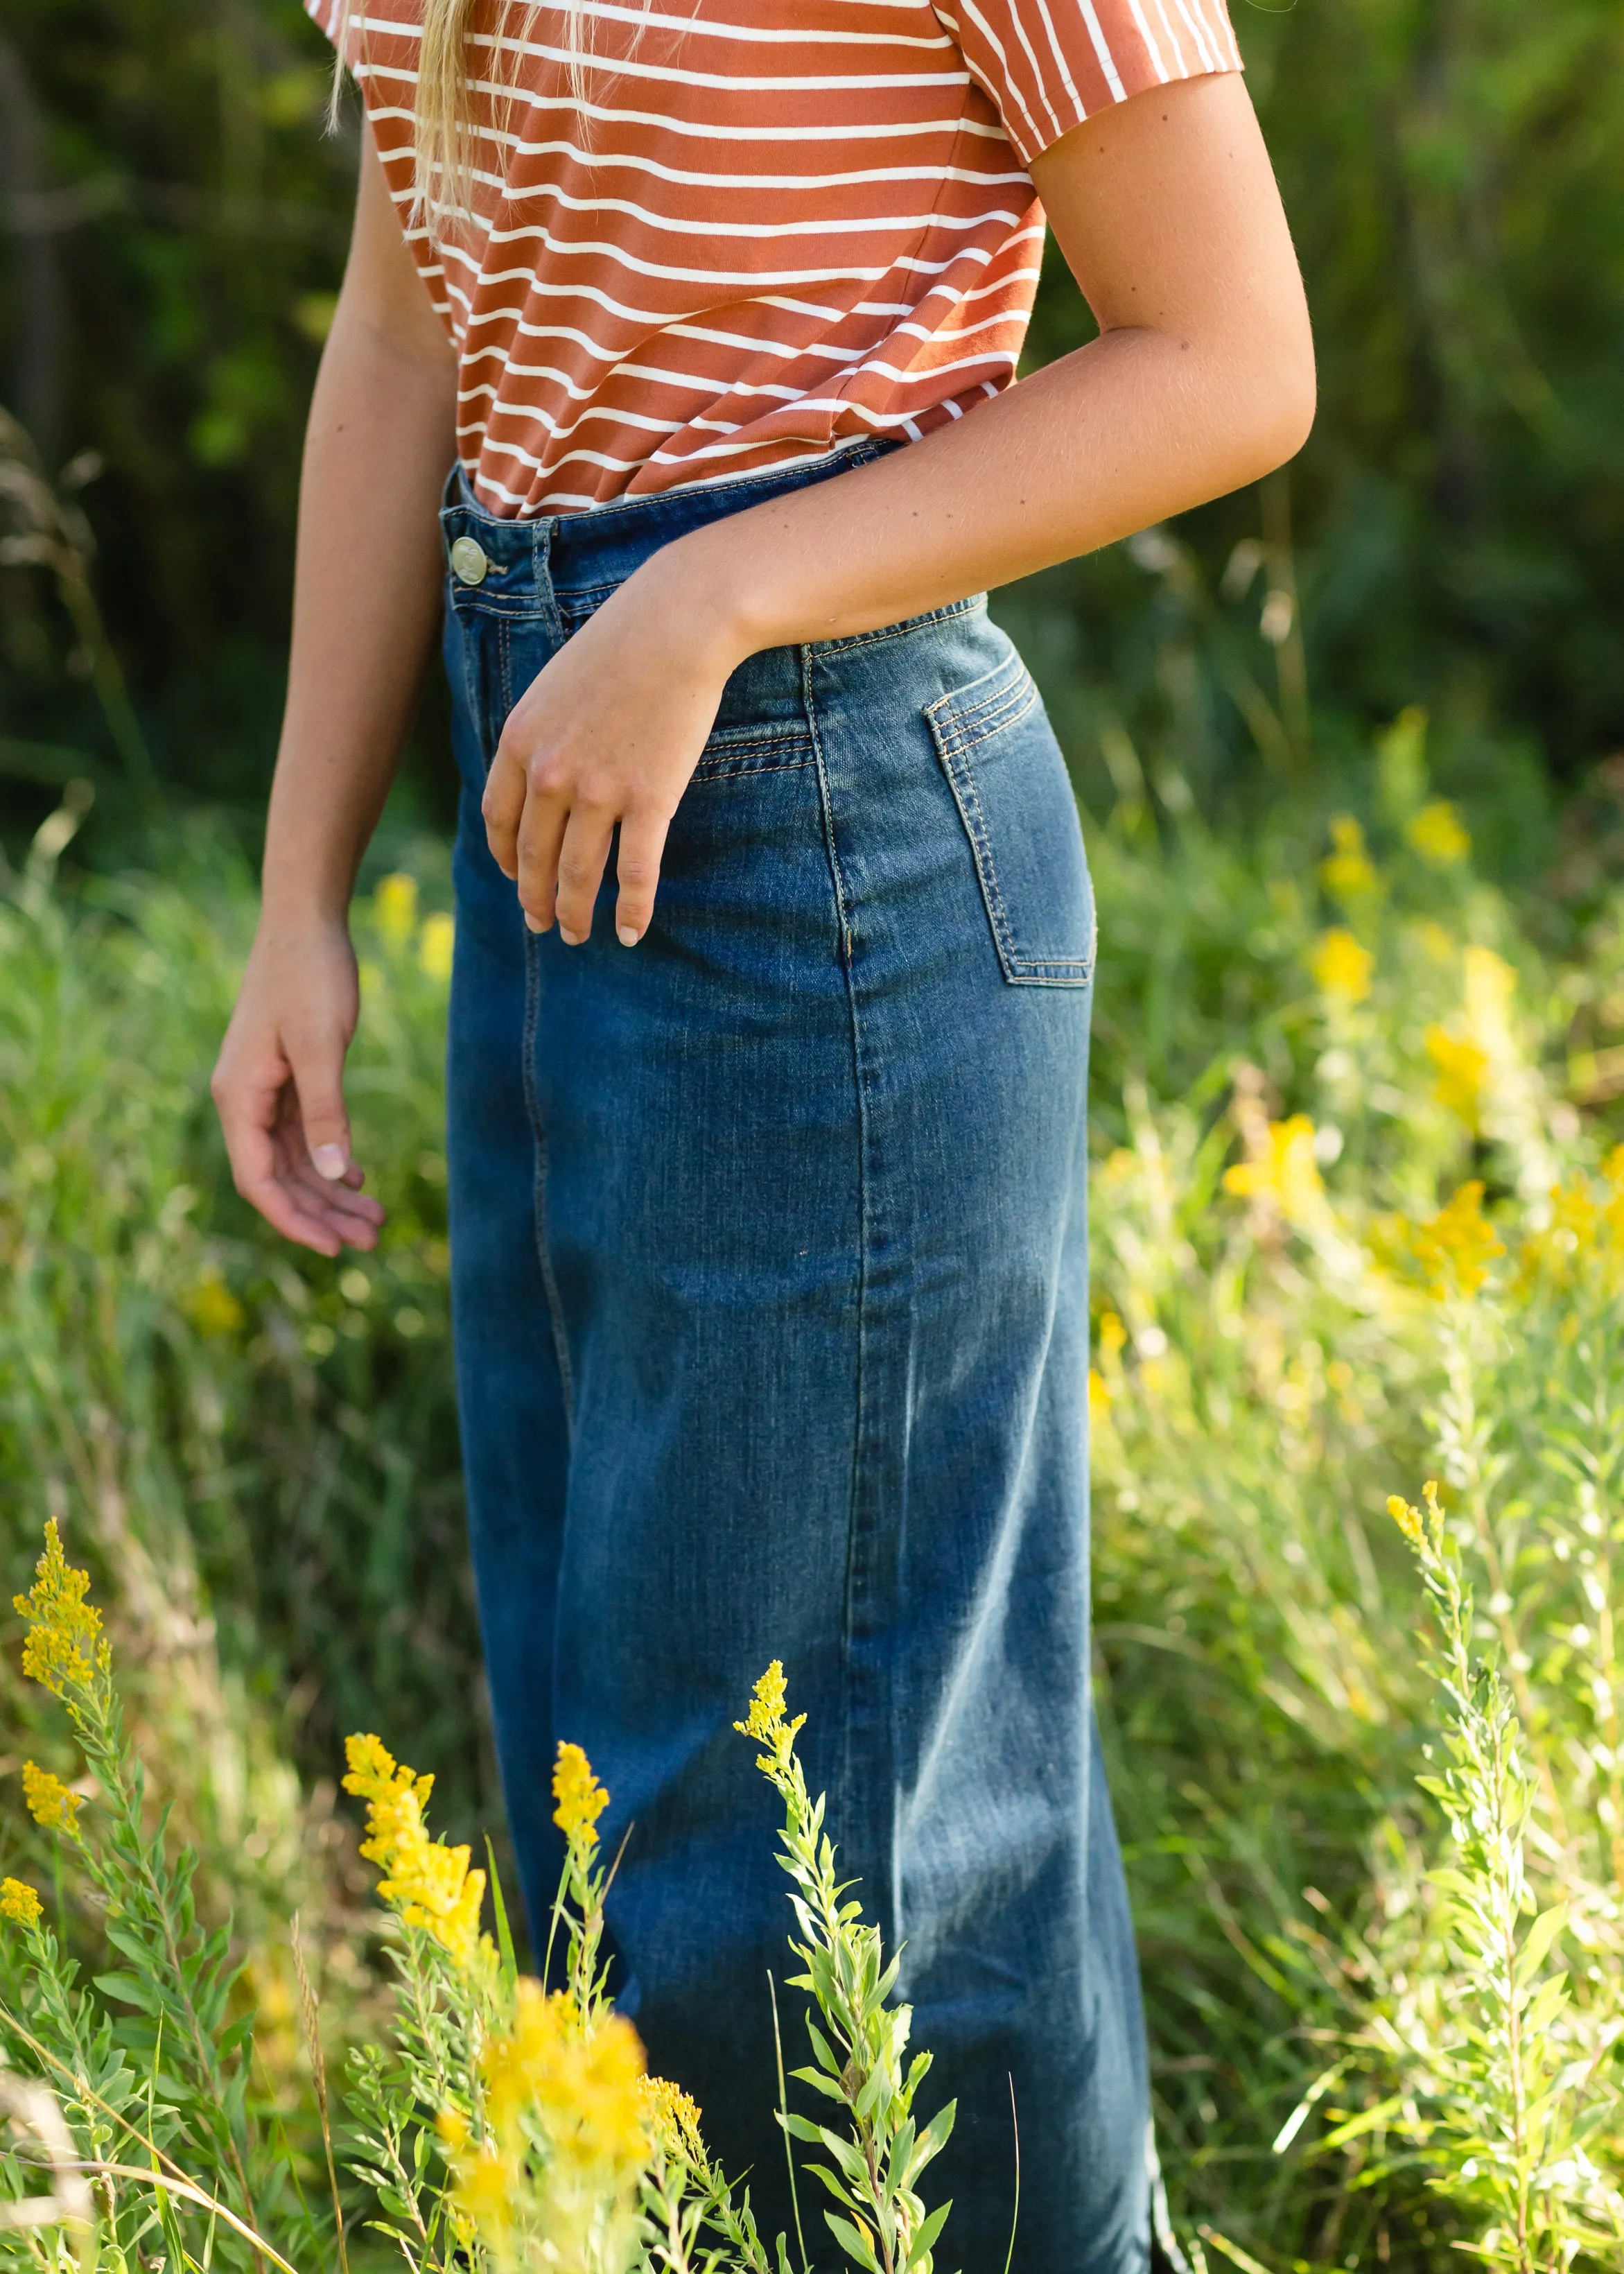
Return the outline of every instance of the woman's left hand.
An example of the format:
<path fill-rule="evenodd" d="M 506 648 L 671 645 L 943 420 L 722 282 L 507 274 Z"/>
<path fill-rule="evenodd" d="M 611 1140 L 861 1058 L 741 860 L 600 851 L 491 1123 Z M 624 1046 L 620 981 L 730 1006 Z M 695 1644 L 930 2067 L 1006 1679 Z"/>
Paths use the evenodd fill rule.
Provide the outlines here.
<path fill-rule="evenodd" d="M 619 826 L 617 936 L 628 946 L 641 939 L 651 919 L 666 832 L 711 730 L 726 679 L 743 654 L 709 623 L 714 614 L 686 591 L 674 558 L 680 545 L 655 556 L 622 585 L 545 666 L 515 706 L 503 727 L 481 807 L 491 851 L 504 873 L 515 880 L 528 925 L 539 933 L 556 921 L 565 944 L 577 946 L 587 938 L 614 830 Z"/>

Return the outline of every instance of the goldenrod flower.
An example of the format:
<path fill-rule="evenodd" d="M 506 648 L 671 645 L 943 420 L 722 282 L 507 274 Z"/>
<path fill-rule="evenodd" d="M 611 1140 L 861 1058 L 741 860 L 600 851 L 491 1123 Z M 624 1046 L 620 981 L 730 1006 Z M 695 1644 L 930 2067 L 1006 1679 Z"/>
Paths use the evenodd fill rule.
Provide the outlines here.
<path fill-rule="evenodd" d="M 82 1837 L 77 1819 L 83 1799 L 53 1774 L 30 1760 L 25 1763 L 22 1774 L 26 1803 L 35 1822 L 43 1828 L 58 1831 L 77 1841 Z"/>
<path fill-rule="evenodd" d="M 186 1299 L 186 1308 L 195 1326 L 204 1336 L 219 1337 L 235 1332 L 243 1325 L 244 1315 L 242 1306 L 217 1271 L 209 1271 L 196 1284 Z"/>
<path fill-rule="evenodd" d="M 452 970 L 455 940 L 455 921 L 450 914 L 435 913 L 425 919 L 418 939 L 418 960 L 421 969 L 433 981 L 443 983 L 449 979 Z"/>
<path fill-rule="evenodd" d="M 703 2171 L 708 2162 L 700 2130 L 701 2111 L 688 2093 L 665 2078 L 645 2076 L 642 2081 L 642 2090 L 650 2127 L 667 2155 L 681 2160 Z"/>
<path fill-rule="evenodd" d="M 1357 900 L 1374 891 L 1378 881 L 1376 872 L 1369 858 L 1361 825 L 1354 817 L 1343 814 L 1333 817 L 1328 825 L 1334 850 L 1320 864 L 1320 875 L 1326 890 L 1335 898 L 1344 902 Z"/>
<path fill-rule="evenodd" d="M 1320 990 L 1329 999 L 1354 1005 L 1368 998 L 1376 958 L 1346 929 L 1338 927 L 1326 931 L 1316 944 L 1308 959 L 1311 970 Z"/>
<path fill-rule="evenodd" d="M 483 1947 L 478 1925 L 485 1883 L 485 1872 L 470 1869 L 470 1850 L 467 1845 L 452 1848 L 428 1836 L 423 1812 L 434 1781 L 397 1763 L 374 1735 L 357 1735 L 346 1740 L 347 1773 L 343 1788 L 368 1800 L 367 1834 L 359 1853 L 380 1867 L 379 1892 L 407 1926 L 427 1931 L 464 1974 L 471 1970 Z"/>
<path fill-rule="evenodd" d="M 1445 1209 L 1425 1224 L 1415 1228 L 1410 1235 L 1412 1250 L 1428 1277 L 1432 1292 L 1440 1299 L 1454 1292 L 1470 1298 L 1486 1281 L 1490 1261 L 1505 1252 L 1503 1243 L 1481 1212 L 1485 1187 L 1479 1179 L 1462 1184 Z"/>
<path fill-rule="evenodd" d="M 804 1714 L 787 1723 L 784 1715 L 786 1685 L 781 1661 L 773 1660 L 756 1684 L 747 1720 L 733 1725 L 737 1731 L 771 1749 L 769 1756 L 758 1758 L 758 1766 L 765 1772 L 786 1769 L 795 1737 L 806 1721 Z"/>
<path fill-rule="evenodd" d="M 515 2205 L 513 2198 L 522 2182 L 522 2172 L 510 2169 L 508 2161 L 487 2143 L 471 2154 L 462 2154 L 453 2158 L 457 2175 L 452 2206 L 458 2226 L 501 2240 L 512 2226 Z"/>
<path fill-rule="evenodd" d="M 376 889 L 373 900 L 373 920 L 380 937 L 391 949 L 404 947 L 417 928 L 417 884 L 410 875 L 396 872 L 384 877 Z"/>
<path fill-rule="evenodd" d="M 22 1655 L 23 1672 L 61 1698 L 71 1689 L 82 1689 L 110 1665 L 110 1654 L 105 1640 L 98 1640 L 102 1625 L 101 1613 L 84 1600 L 89 1586 L 89 1573 L 66 1564 L 55 1517 L 45 1527 L 45 1550 L 36 1565 L 37 1581 L 28 1595 L 13 1597 L 17 1613 L 31 1621 Z"/>
<path fill-rule="evenodd" d="M 1387 1503 L 1387 1512 L 1412 1546 L 1418 1547 L 1425 1543 L 1425 1531 L 1420 1511 L 1398 1495 L 1389 1495 Z"/>
<path fill-rule="evenodd" d="M 1442 1027 L 1434 1023 L 1425 1029 L 1425 1044 L 1438 1071 L 1433 1092 L 1439 1102 L 1473 1131 L 1477 1128 L 1481 1097 L 1490 1063 L 1487 1053 L 1475 1043 L 1453 1036 Z"/>
<path fill-rule="evenodd" d="M 42 1904 L 37 1893 L 32 1886 L 8 1876 L 0 1882 L 0 1916 L 25 1927 L 37 1924 L 42 1916 Z"/>
<path fill-rule="evenodd" d="M 553 1778 L 553 1791 L 556 1804 L 553 1820 L 572 1845 L 581 1842 L 597 1846 L 596 1824 L 611 1796 L 597 1781 L 585 1751 L 575 1744 L 560 1743 Z"/>
<path fill-rule="evenodd" d="M 1388 1496 L 1387 1511 L 1411 1546 L 1418 1549 L 1425 1547 L 1429 1538 L 1435 1547 L 1442 1544 L 1443 1516 L 1436 1481 L 1430 1480 L 1424 1485 L 1425 1518 L 1422 1511 L 1396 1495 Z"/>
<path fill-rule="evenodd" d="M 488 2128 L 502 2161 L 511 2168 L 522 2159 L 532 2130 L 540 2130 L 555 2157 L 596 2178 L 610 2190 L 634 2180 L 648 2158 L 650 2116 L 642 2087 L 646 2066 L 641 2044 L 631 2023 L 611 2011 L 584 2029 L 577 2007 L 567 1993 L 546 1994 L 537 1981 L 523 1977 L 515 1985 L 514 2022 L 508 2033 L 492 2038 L 480 2057 Z"/>
<path fill-rule="evenodd" d="M 1231 1166 L 1223 1175 L 1223 1188 L 1234 1195 L 1272 1203 L 1289 1223 L 1302 1224 L 1321 1214 L 1325 1205 L 1324 1188 L 1314 1151 L 1316 1132 L 1310 1118 L 1300 1114 L 1267 1126 L 1268 1151 L 1259 1158 Z"/>
<path fill-rule="evenodd" d="M 1587 1178 L 1578 1174 L 1551 1190 L 1551 1218 L 1545 1227 L 1530 1234 L 1522 1245 L 1517 1284 L 1519 1292 L 1525 1292 L 1541 1273 L 1560 1284 L 1572 1279 L 1576 1266 L 1595 1247 L 1598 1234 L 1605 1227 L 1610 1238 L 1615 1238 L 1620 1224 L 1624 1223 L 1624 1209 L 1616 1195 L 1605 1210 L 1594 1201 Z"/>
<path fill-rule="evenodd" d="M 1455 806 L 1447 800 L 1436 800 L 1421 808 L 1406 824 L 1405 835 L 1412 848 L 1432 867 L 1441 870 L 1458 865 L 1470 856 L 1472 840 L 1459 818 Z"/>

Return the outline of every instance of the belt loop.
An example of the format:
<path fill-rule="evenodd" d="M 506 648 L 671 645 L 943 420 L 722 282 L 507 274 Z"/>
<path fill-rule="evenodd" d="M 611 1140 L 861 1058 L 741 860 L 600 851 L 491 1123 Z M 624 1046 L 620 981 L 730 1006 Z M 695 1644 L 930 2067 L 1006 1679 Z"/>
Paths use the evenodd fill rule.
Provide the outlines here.
<path fill-rule="evenodd" d="M 556 516 L 540 516 L 531 523 L 532 577 L 538 609 L 552 638 L 561 647 L 566 637 L 551 575 L 551 550 L 559 519 Z"/>

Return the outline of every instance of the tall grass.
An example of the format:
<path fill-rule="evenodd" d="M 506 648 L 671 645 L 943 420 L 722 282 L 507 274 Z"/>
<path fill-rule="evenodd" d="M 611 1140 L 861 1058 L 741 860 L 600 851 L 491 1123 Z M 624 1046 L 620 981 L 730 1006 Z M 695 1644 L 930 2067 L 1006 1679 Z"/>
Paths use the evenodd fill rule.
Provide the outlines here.
<path fill-rule="evenodd" d="M 1623 2260 L 1618 2214 L 1624 1678 L 1617 1619 L 1624 1423 L 1624 1179 L 1611 1146 L 1624 1005 L 1624 896 L 1598 896 L 1567 932 L 1480 875 L 1462 817 L 1427 782 L 1425 721 L 1407 714 L 1346 787 L 1347 815 L 1286 802 L 1243 842 L 1127 795 L 1090 836 L 1104 940 L 1095 1062 L 1096 1681 L 1140 1933 L 1162 2150 L 1181 2232 L 1211 2265 L 1444 2267 L 1462 2244 L 1515 2271 Z M 383 1726 L 437 1768 L 453 1833 L 496 1823 L 460 1525 L 449 1392 L 439 1070 L 447 941 L 437 860 L 379 886 L 358 910 L 365 1005 L 354 1089 L 358 1147 L 393 1214 L 378 1255 L 330 1264 L 278 1248 L 230 1194 L 202 1086 L 251 919 L 244 877 L 207 834 L 179 843 L 164 877 L 60 888 L 70 817 L 50 824 L 0 899 L 0 1416 L 7 1567 L 24 1585 L 42 1515 L 56 1514 L 109 1600 L 137 1738 L 199 1856 L 202 1918 L 234 1917 L 261 2049 L 250 2097 L 292 2125 L 320 2179 L 285 1916 L 302 1903 L 312 1965 L 342 2025 L 365 2028 L 374 1979 L 335 1783 L 343 1728 Z M 101 1915 L 77 1897 L 13 1784 L 0 1866 L 43 1889 L 67 1947 L 99 1965 Z M 0 1684 L 4 1758 L 73 1768 L 6 1658 Z M 1408 1519 L 1425 1477 L 1440 1481 L 1438 1519 Z"/>

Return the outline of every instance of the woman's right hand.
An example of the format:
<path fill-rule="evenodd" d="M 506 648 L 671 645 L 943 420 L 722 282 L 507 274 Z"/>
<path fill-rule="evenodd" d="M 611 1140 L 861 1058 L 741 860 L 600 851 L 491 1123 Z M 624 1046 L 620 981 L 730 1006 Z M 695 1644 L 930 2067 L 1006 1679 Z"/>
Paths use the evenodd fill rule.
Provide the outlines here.
<path fill-rule="evenodd" d="M 342 1246 L 372 1249 L 386 1213 L 377 1201 L 361 1193 L 364 1173 L 352 1159 L 342 1082 L 344 1060 L 358 1015 L 357 968 L 345 924 L 337 921 L 289 930 L 259 929 L 211 1082 L 237 1191 L 279 1233 L 320 1254 L 334 1257 Z"/>

